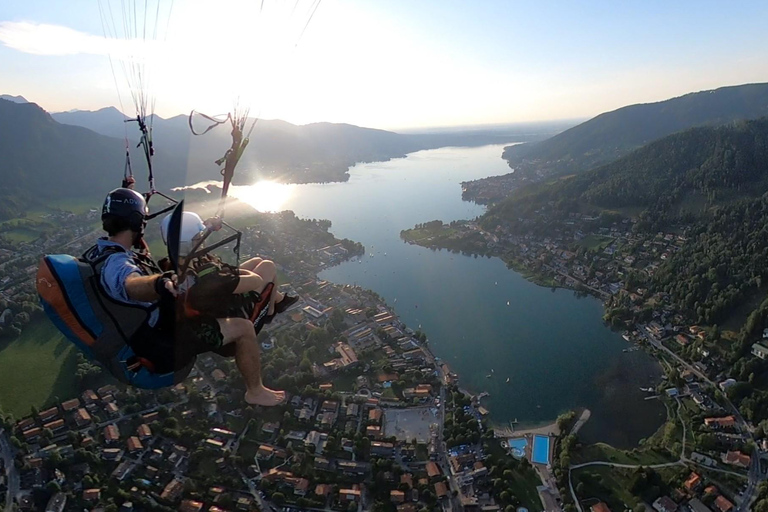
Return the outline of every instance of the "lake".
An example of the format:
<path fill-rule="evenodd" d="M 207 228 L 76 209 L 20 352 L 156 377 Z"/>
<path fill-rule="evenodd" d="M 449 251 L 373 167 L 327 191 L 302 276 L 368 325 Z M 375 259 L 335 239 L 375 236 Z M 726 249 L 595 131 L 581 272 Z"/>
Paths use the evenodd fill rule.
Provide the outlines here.
<path fill-rule="evenodd" d="M 657 362 L 643 351 L 623 352 L 630 345 L 602 324 L 603 305 L 593 297 L 577 297 L 573 291 L 544 289 L 525 280 L 499 260 L 431 250 L 404 243 L 399 237 L 400 231 L 434 219 L 445 221 L 474 218 L 484 213 L 484 207 L 462 200 L 460 182 L 510 172 L 502 157 L 502 144 L 475 148 L 444 148 L 418 152 L 386 162 L 359 164 L 351 168 L 348 183 L 296 185 L 263 184 L 233 187 L 232 195 L 263 211 L 292 209 L 299 217 L 331 219 L 333 235 L 364 243 L 366 256 L 323 271 L 319 277 L 338 283 L 359 285 L 381 294 L 408 326 L 426 331 L 432 351 L 459 374 L 461 385 L 474 392 L 489 391 L 486 402 L 495 422 L 503 424 L 516 418 L 522 425 L 535 425 L 553 421 L 559 413 L 577 407 L 588 407 L 593 415 L 580 433 L 586 442 L 604 441 L 619 447 L 630 447 L 657 430 L 666 417 L 663 405 L 655 400 L 646 401 L 639 387 L 657 383 L 662 371 Z"/>

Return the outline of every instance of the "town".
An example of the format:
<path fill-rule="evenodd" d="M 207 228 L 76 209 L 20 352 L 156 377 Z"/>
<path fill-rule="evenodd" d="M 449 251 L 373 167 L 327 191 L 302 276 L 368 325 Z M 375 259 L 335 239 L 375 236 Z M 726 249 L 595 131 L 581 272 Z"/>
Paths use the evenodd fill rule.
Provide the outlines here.
<path fill-rule="evenodd" d="M 605 321 L 620 331 L 630 346 L 627 351 L 643 346 L 658 359 L 666 373 L 662 383 L 646 390 L 649 398 L 662 400 L 667 405 L 668 421 L 662 431 L 669 429 L 667 439 L 650 439 L 645 448 L 658 440 L 659 457 L 628 456 L 603 452 L 591 453 L 572 436 L 559 435 L 553 472 L 566 505 L 601 511 L 634 507 L 629 501 L 615 498 L 616 489 L 596 488 L 595 482 L 605 479 L 593 470 L 607 467 L 626 472 L 625 479 L 631 481 L 637 471 L 658 465 L 667 480 L 638 506 L 661 511 L 714 509 L 724 512 L 748 509 L 768 471 L 768 445 L 762 416 L 745 407 L 743 383 L 730 375 L 729 350 L 739 342 L 732 333 L 727 337 L 720 329 L 687 323 L 663 292 L 651 292 L 646 284 L 664 262 L 683 248 L 687 240 L 685 232 L 648 234 L 633 228 L 637 220 L 613 215 L 557 214 L 543 209 L 517 222 L 529 229 L 514 230 L 500 221 L 493 229 L 485 229 L 478 221 L 428 222 L 400 233 L 407 242 L 456 252 L 498 257 L 524 276 L 542 286 L 566 288 L 597 297 L 606 303 Z M 758 365 L 768 357 L 768 328 L 748 338 L 749 350 L 744 365 Z M 586 497 L 615 494 L 611 508 L 603 502 L 593 506 Z M 692 480 L 685 486 L 681 476 L 687 470 Z M 719 473 L 733 479 L 726 485 Z"/>
<path fill-rule="evenodd" d="M 18 419 L 6 414 L 0 437 L 0 502 L 9 510 L 174 510 L 189 511 L 264 510 L 396 510 L 403 512 L 434 510 L 542 510 L 541 478 L 527 457 L 515 457 L 497 438 L 477 397 L 460 388 L 458 376 L 431 353 L 426 334 L 406 327 L 374 291 L 317 280 L 320 269 L 363 255 L 361 245 L 332 238 L 324 221 L 303 221 L 286 212 L 262 217 L 257 228 L 245 229 L 241 250 L 279 261 L 285 290 L 299 295 L 301 300 L 260 334 L 264 379 L 289 392 L 286 404 L 273 408 L 248 407 L 242 400 L 242 381 L 231 360 L 212 355 L 201 355 L 188 381 L 160 392 L 136 390 L 115 383 L 97 367 L 78 355 L 79 394 Z M 8 263 L 3 296 L 11 309 L 29 292 L 33 255 L 54 249 L 77 253 L 91 244 L 100 231 L 94 228 L 95 211 L 78 216 L 61 214 L 77 227 L 78 238 L 62 235 L 20 244 L 2 254 Z M 27 324 L 12 313 L 10 325 L 20 330 L 39 320 L 34 309 Z M 543 469 L 549 457 L 537 464 Z"/>

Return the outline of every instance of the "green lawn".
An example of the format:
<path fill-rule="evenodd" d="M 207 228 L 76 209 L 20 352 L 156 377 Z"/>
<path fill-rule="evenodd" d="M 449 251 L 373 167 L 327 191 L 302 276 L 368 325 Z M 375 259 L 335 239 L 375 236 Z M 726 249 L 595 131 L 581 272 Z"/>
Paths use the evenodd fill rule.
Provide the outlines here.
<path fill-rule="evenodd" d="M 630 470 L 624 470 L 607 467 L 593 466 L 572 471 L 571 476 L 574 487 L 577 491 L 577 495 L 580 500 L 593 500 L 597 499 L 608 504 L 611 510 L 623 510 L 627 508 L 632 508 L 638 499 L 631 494 L 628 489 L 632 474 Z M 598 478 L 589 478 L 584 480 L 583 484 L 579 485 L 582 481 L 583 475 L 594 475 Z"/>
<path fill-rule="evenodd" d="M 665 452 L 657 451 L 653 449 L 640 449 L 627 451 L 618 449 L 603 443 L 594 444 L 586 446 L 574 451 L 571 460 L 572 464 L 577 464 L 594 461 L 601 461 L 633 465 L 649 465 L 673 462 Z"/>
<path fill-rule="evenodd" d="M 598 235 L 590 234 L 579 241 L 579 245 L 589 250 L 603 250 L 612 243 L 614 239 L 611 237 L 602 236 Z"/>
<path fill-rule="evenodd" d="M 18 418 L 29 414 L 31 406 L 42 408 L 58 399 L 63 400 L 73 397 L 77 391 L 75 378 L 76 362 L 76 350 L 56 329 L 46 318 L 35 321 L 23 331 L 22 335 L 14 341 L 0 341 L 0 407 L 6 412 L 12 413 Z"/>

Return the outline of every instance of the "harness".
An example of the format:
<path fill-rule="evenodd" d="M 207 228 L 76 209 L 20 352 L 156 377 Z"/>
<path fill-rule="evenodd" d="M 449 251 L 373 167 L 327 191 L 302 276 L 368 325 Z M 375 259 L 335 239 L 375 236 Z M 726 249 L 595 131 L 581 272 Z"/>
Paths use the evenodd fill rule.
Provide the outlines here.
<path fill-rule="evenodd" d="M 175 318 L 173 312 L 174 305 L 164 301 L 148 306 L 129 304 L 111 298 L 101 285 L 101 271 L 108 257 L 116 253 L 129 251 L 116 246 L 100 251 L 98 246 L 92 246 L 79 259 L 69 255 L 45 255 L 39 265 L 36 284 L 44 310 L 48 316 L 70 342 L 74 344 L 89 358 L 99 363 L 121 382 L 137 387 L 151 389 L 171 386 L 184 380 L 190 372 L 194 363 L 194 358 L 172 371 L 156 374 L 155 369 L 162 362 L 141 357 L 134 348 L 142 344 L 164 344 L 168 347 L 173 347 Z M 132 261 L 149 275 L 159 273 L 159 269 L 151 259 L 144 255 L 131 252 Z M 157 325 L 150 328 L 148 323 L 151 315 L 158 308 L 160 313 Z"/>
<path fill-rule="evenodd" d="M 203 315 L 219 318 L 233 317 L 238 318 L 247 318 L 254 323 L 257 334 L 264 325 L 271 295 L 274 289 L 274 283 L 268 283 L 261 293 L 253 291 L 242 294 L 233 293 L 239 281 L 239 268 L 223 263 L 220 258 L 209 253 L 190 261 L 181 279 L 180 295 L 183 305 L 183 316 L 188 319 Z"/>

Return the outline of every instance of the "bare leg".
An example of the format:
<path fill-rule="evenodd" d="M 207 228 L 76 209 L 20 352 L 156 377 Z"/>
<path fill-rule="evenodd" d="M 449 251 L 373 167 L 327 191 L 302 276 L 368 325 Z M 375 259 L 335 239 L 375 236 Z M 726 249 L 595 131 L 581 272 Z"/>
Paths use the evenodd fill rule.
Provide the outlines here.
<path fill-rule="evenodd" d="M 262 260 L 252 271 L 262 277 L 263 280 L 267 282 L 273 282 L 275 287 L 273 293 L 271 294 L 268 309 L 268 315 L 274 315 L 274 303 L 283 300 L 283 294 L 277 291 L 277 271 L 274 262 L 267 260 Z"/>
<path fill-rule="evenodd" d="M 280 404 L 285 398 L 285 392 L 269 389 L 263 385 L 261 374 L 260 350 L 252 324 L 248 320 L 240 318 L 217 319 L 224 339 L 223 344 L 236 343 L 235 357 L 237 366 L 244 379 L 246 387 L 245 401 L 251 405 L 274 406 Z"/>
<path fill-rule="evenodd" d="M 244 262 L 239 267 L 253 272 L 256 267 L 263 261 L 265 261 L 263 259 L 258 257 L 254 257 Z"/>

